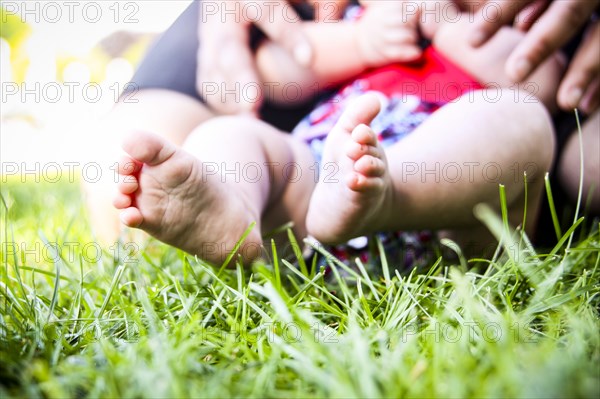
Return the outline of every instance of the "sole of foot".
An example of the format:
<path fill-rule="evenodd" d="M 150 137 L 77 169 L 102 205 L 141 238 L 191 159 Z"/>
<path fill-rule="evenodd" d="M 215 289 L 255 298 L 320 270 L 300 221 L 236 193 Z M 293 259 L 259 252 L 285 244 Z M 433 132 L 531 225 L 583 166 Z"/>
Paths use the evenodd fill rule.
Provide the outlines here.
<path fill-rule="evenodd" d="M 119 162 L 119 176 L 118 193 L 113 202 L 114 206 L 119 209 L 121 222 L 129 227 L 141 229 L 161 241 L 181 249 L 204 260 L 218 264 L 223 262 L 233 250 L 235 245 L 252 222 L 258 223 L 237 252 L 243 263 L 248 263 L 260 256 L 262 248 L 260 229 L 260 215 L 245 198 L 243 193 L 236 193 L 236 186 L 224 182 L 216 175 L 206 176 L 202 174 L 202 164 L 200 160 L 159 136 L 145 132 L 131 132 L 123 142 L 122 147 L 127 155 Z"/>

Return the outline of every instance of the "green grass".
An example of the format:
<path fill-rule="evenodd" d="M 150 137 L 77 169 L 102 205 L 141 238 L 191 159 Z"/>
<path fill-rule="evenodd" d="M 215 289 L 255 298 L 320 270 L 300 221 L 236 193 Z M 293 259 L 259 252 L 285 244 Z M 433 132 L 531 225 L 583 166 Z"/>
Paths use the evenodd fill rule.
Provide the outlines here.
<path fill-rule="evenodd" d="M 274 263 L 222 271 L 154 241 L 143 247 L 123 243 L 98 255 L 76 186 L 3 184 L 2 195 L 7 207 L 2 209 L 2 303 L 0 311 L 0 397 L 405 397 L 597 397 L 600 393 L 600 323 L 599 314 L 600 238 L 597 225 L 581 236 L 580 225 L 569 249 L 569 230 L 555 248 L 536 253 L 522 236 L 506 234 L 505 224 L 484 207 L 476 211 L 508 249 L 491 260 L 459 261 L 454 265 L 441 258 L 424 271 L 396 272 L 393 264 L 374 265 L 380 273 L 357 272 L 336 280 L 339 265 L 332 258 L 333 280 L 327 282 L 309 263 L 298 266 L 276 257 Z"/>

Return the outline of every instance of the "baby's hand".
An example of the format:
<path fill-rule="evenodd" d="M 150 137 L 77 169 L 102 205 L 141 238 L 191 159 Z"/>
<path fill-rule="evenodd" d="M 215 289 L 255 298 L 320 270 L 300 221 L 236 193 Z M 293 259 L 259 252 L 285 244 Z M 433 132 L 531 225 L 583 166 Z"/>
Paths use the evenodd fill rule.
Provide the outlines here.
<path fill-rule="evenodd" d="M 367 67 L 377 67 L 396 62 L 405 62 L 417 59 L 422 52 L 418 44 L 419 38 L 418 27 L 419 13 L 408 6 L 415 2 L 397 1 L 370 1 L 362 0 L 360 4 L 364 6 L 364 12 L 361 18 L 357 21 L 356 38 L 360 54 Z"/>

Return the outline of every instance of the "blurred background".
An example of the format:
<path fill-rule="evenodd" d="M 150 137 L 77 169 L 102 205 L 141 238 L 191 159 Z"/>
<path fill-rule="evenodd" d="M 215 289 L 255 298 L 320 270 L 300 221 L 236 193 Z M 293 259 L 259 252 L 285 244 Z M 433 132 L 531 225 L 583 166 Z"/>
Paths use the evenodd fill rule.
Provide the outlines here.
<path fill-rule="evenodd" d="M 93 150 L 85 146 L 87 140 L 92 132 L 89 128 L 113 106 L 147 49 L 158 35 L 170 26 L 191 1 L 165 0 L 110 1 L 0 1 L 0 77 L 1 81 L 0 136 L 0 160 L 3 164 L 17 162 L 21 165 L 33 168 L 45 162 L 83 162 Z"/>

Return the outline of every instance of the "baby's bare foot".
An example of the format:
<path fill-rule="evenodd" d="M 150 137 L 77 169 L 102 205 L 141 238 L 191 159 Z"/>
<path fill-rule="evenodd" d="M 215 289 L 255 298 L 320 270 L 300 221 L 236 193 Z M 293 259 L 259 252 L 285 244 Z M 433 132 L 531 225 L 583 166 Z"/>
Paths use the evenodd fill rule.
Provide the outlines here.
<path fill-rule="evenodd" d="M 252 221 L 260 222 L 260 214 L 250 204 L 245 202 L 242 193 L 236 193 L 235 188 L 224 182 L 217 175 L 203 176 L 201 161 L 158 136 L 149 133 L 135 132 L 126 137 L 122 147 L 128 155 L 119 163 L 119 172 L 121 179 L 119 186 L 119 193 L 114 200 L 115 207 L 122 210 L 120 216 L 122 223 L 127 226 L 141 229 L 158 239 L 208 261 L 218 263 L 223 262 Z M 257 225 L 247 238 L 239 252 L 244 262 L 248 262 L 260 255 L 261 235 Z"/>
<path fill-rule="evenodd" d="M 352 103 L 329 134 L 325 144 L 322 163 L 326 167 L 333 164 L 338 171 L 335 182 L 320 180 L 312 196 L 307 217 L 307 226 L 309 233 L 321 242 L 331 244 L 344 242 L 352 238 L 376 231 L 385 224 L 386 210 L 391 202 L 392 184 L 384 151 L 379 142 L 375 133 L 367 125 L 373 120 L 380 110 L 380 102 L 375 94 L 366 94 Z"/>

